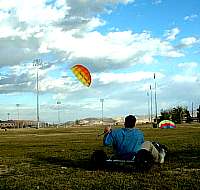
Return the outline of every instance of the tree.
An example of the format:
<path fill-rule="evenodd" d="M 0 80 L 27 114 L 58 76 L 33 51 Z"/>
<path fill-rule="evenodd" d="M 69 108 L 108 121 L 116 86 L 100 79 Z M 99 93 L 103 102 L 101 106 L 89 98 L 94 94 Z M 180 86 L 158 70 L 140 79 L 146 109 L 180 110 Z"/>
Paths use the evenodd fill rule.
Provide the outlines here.
<path fill-rule="evenodd" d="M 75 123 L 75 125 L 79 125 L 80 122 L 78 121 L 80 120 L 76 120 Z"/>
<path fill-rule="evenodd" d="M 177 106 L 177 107 L 172 108 L 168 110 L 161 110 L 161 120 L 169 119 L 176 123 L 182 123 L 183 120 L 187 121 L 185 122 L 189 122 L 191 121 L 191 117 L 189 112 L 186 107 L 181 106 Z"/>
<path fill-rule="evenodd" d="M 198 122 L 200 122 L 200 104 L 199 107 L 197 110 L 197 114 Z"/>
<path fill-rule="evenodd" d="M 171 119 L 171 115 L 170 110 L 163 110 L 162 108 L 161 113 L 160 120 L 167 120 Z"/>

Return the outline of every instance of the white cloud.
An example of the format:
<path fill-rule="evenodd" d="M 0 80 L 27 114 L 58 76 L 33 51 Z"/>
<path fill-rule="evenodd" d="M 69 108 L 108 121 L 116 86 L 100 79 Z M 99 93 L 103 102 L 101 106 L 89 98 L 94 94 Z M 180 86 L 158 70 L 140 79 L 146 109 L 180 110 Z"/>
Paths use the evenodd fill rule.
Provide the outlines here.
<path fill-rule="evenodd" d="M 128 0 L 111 0 L 95 1 L 95 3 L 90 0 L 80 1 L 82 0 L 66 1 L 62 0 L 47 4 L 45 0 L 39 1 L 29 1 L 22 4 L 22 0 L 15 1 L 11 0 L 9 6 L 13 10 L 6 16 L 10 16 L 2 22 L 0 26 L 4 32 L 0 33 L 0 38 L 8 38 L 8 41 L 17 37 L 22 39 L 22 41 L 26 41 L 26 49 L 31 50 L 28 52 L 24 52 L 24 49 L 18 49 L 18 63 L 23 61 L 30 57 L 31 52 L 38 53 L 48 53 L 52 51 L 60 51 L 70 55 L 71 61 L 81 58 L 85 58 L 94 60 L 99 59 L 106 63 L 107 61 L 107 68 L 110 64 L 120 68 L 120 67 L 127 65 L 141 63 L 151 64 L 155 62 L 155 56 L 174 57 L 179 57 L 184 55 L 175 49 L 169 42 L 163 41 L 157 38 L 153 38 L 148 32 L 143 32 L 139 34 L 135 34 L 130 31 L 113 32 L 103 35 L 95 30 L 95 28 L 106 24 L 106 22 L 98 17 L 90 17 L 83 10 L 88 10 L 101 12 L 103 7 L 108 3 L 112 4 L 123 3 L 125 4 L 135 2 Z M 9 7 L 5 0 L 1 2 L 4 7 Z M 11 64 L 17 63 L 11 60 L 6 63 Z M 76 8 L 81 11 L 76 12 Z M 10 20 L 10 18 L 14 19 L 14 22 Z M 64 30 L 66 26 L 67 25 L 68 29 Z M 33 49 L 32 44 L 36 45 Z M 15 40 L 11 43 L 15 44 Z M 173 30 L 178 30 L 177 28 Z"/>
<path fill-rule="evenodd" d="M 85 26 L 88 31 L 91 31 L 100 26 L 102 26 L 106 24 L 105 21 L 101 20 L 98 18 L 93 17 L 86 25 L 87 26 Z"/>
<path fill-rule="evenodd" d="M 191 15 L 185 16 L 184 19 L 186 21 L 192 21 L 197 18 L 198 18 L 198 15 L 197 14 L 193 14 Z"/>
<path fill-rule="evenodd" d="M 104 84 L 115 83 L 125 83 L 136 82 L 144 80 L 153 78 L 154 73 L 153 72 L 149 72 L 139 71 L 140 72 L 126 73 L 102 73 L 94 76 L 94 79 L 96 79 L 100 81 L 100 82 Z M 161 73 L 160 75 L 159 73 L 158 77 L 162 77 Z"/>
<path fill-rule="evenodd" d="M 0 38 L 5 38 L 11 36 L 15 36 L 16 35 L 16 31 L 15 30 L 14 31 L 12 27 L 7 25 L 8 26 L 1 26 L 1 29 Z"/>
<path fill-rule="evenodd" d="M 44 24 L 48 24 L 59 20 L 60 19 L 64 18 L 64 17 L 68 12 L 69 8 L 65 2 L 66 1 L 56 1 L 55 5 L 54 7 L 46 5 L 46 0 L 34 1 L 14 0 L 9 0 L 9 8 L 8 5 L 7 6 L 5 2 L 7 0 L 3 0 L 1 1 L 4 6 L 5 7 L 10 10 L 10 14 L 18 18 L 19 22 L 25 22 L 29 24 L 30 25 Z"/>
<path fill-rule="evenodd" d="M 103 35 L 96 31 L 93 32 L 83 33 L 80 38 L 76 37 L 77 33 L 78 34 L 76 30 L 66 31 L 64 32 L 60 29 L 52 28 L 45 36 L 43 40 L 47 44 L 50 49 L 57 49 L 60 51 L 65 51 L 66 53 L 70 53 L 70 58 L 71 60 L 79 58 L 97 59 L 101 59 L 105 64 L 106 60 L 112 60 L 108 63 L 112 65 L 117 65 L 121 67 L 123 62 L 127 65 L 131 64 L 144 63 L 150 64 L 154 62 L 154 57 L 158 56 L 171 57 L 180 57 L 184 55 L 175 49 L 170 43 L 166 41 L 162 41 L 157 38 L 152 38 L 149 33 L 144 32 L 140 34 L 134 34 L 130 31 L 116 32 L 111 32 L 106 35 Z"/>
<path fill-rule="evenodd" d="M 32 92 L 36 90 L 36 69 L 33 65 L 33 63 L 25 63 L 27 64 L 16 65 L 9 67 L 8 68 L 6 72 L 0 79 L 0 85 L 1 91 L 2 93 L 6 93 L 23 92 L 21 91 L 28 92 Z M 57 89 L 62 92 L 62 90 L 64 90 L 72 91 L 77 87 L 76 83 L 70 90 L 69 89 L 65 87 L 66 84 L 71 87 L 73 82 L 69 79 L 55 79 L 51 77 L 49 77 L 50 74 L 53 70 L 55 72 L 57 68 L 56 67 L 55 65 L 50 65 L 47 67 L 38 69 L 39 81 L 39 87 L 40 91 L 45 92 L 56 92 Z"/>
<path fill-rule="evenodd" d="M 74 81 L 73 79 L 69 77 L 67 78 L 56 78 L 58 79 L 48 76 L 39 81 L 39 85 L 40 91 L 45 92 L 55 93 L 62 94 L 64 91 L 65 93 L 66 94 L 72 92 L 74 92 L 83 89 L 83 85 L 80 84 L 79 81 L 75 82 Z"/>
<path fill-rule="evenodd" d="M 49 91 L 56 89 L 63 89 L 65 86 L 65 80 L 63 79 L 57 79 L 49 77 L 46 77 L 46 78 L 40 81 L 40 85 L 39 87 L 41 91 L 47 91 L 51 90 Z"/>
<path fill-rule="evenodd" d="M 141 63 L 144 63 L 149 64 L 154 63 L 154 59 L 152 55 L 150 53 L 148 54 L 147 52 L 147 54 L 143 56 L 140 60 Z"/>
<path fill-rule="evenodd" d="M 191 46 L 199 42 L 199 41 L 200 40 L 195 37 L 189 37 L 181 39 L 181 45 L 184 46 Z"/>
<path fill-rule="evenodd" d="M 186 82 L 187 83 L 189 82 L 192 83 L 190 82 L 195 83 L 197 81 L 198 77 L 197 76 L 193 76 L 181 75 L 175 75 L 173 78 L 174 81 L 177 82 L 185 83 Z"/>
<path fill-rule="evenodd" d="M 175 82 L 184 83 L 188 83 L 186 82 L 192 83 L 196 83 L 199 77 L 198 66 L 199 68 L 199 63 L 195 62 L 182 62 L 184 63 L 179 63 L 177 66 L 182 70 L 179 70 L 179 74 L 175 75 L 173 78 L 173 79 Z"/>
<path fill-rule="evenodd" d="M 125 5 L 130 3 L 134 3 L 136 1 L 134 0 L 94 0 L 67 0 L 68 5 L 71 9 L 70 8 L 70 13 L 71 15 L 75 15 L 80 17 L 89 18 L 92 14 L 96 14 L 96 15 L 103 12 L 108 14 L 112 12 L 112 8 L 116 6 L 116 5 L 122 3 L 120 4 L 125 4 Z"/>
<path fill-rule="evenodd" d="M 162 3 L 162 0 L 153 0 L 153 4 L 157 5 Z"/>
<path fill-rule="evenodd" d="M 9 2 L 5 0 L 1 0 L 0 5 L 0 25 L 1 31 L 0 38 L 13 37 L 17 36 L 21 38 L 26 40 L 34 35 L 38 37 L 38 35 L 42 33 L 43 29 L 45 32 L 45 27 L 47 27 L 63 20 L 68 13 L 70 8 L 64 0 L 56 0 L 53 5 L 47 5 L 45 0 L 41 0 L 37 1 L 31 0 L 27 1 L 21 0 L 9 0 Z"/>
<path fill-rule="evenodd" d="M 197 68 L 198 64 L 197 62 L 186 62 L 184 63 L 180 63 L 179 62 L 178 67 L 185 69 L 193 69 Z"/>
<path fill-rule="evenodd" d="M 34 77 L 35 79 L 36 75 L 36 67 L 32 65 L 34 64 L 32 62 L 30 63 L 31 62 L 23 64 L 16 65 L 9 67 L 9 70 L 12 75 L 21 76 L 23 74 L 27 74 L 25 75 L 30 76 L 30 78 Z M 49 67 L 45 68 L 45 64 L 47 63 L 43 62 L 43 66 L 39 67 L 38 70 L 39 78 L 45 78 L 45 76 L 47 76 L 50 71 L 54 71 L 58 68 L 54 65 L 50 65 Z"/>
<path fill-rule="evenodd" d="M 53 98 L 55 100 L 64 100 L 66 97 L 66 93 L 60 93 L 53 95 L 52 99 Z"/>
<path fill-rule="evenodd" d="M 166 40 L 171 40 L 169 41 L 175 40 L 177 35 L 180 33 L 180 29 L 176 27 L 177 28 L 170 29 L 172 30 L 167 30 L 165 34 L 164 35 L 166 38 Z"/>

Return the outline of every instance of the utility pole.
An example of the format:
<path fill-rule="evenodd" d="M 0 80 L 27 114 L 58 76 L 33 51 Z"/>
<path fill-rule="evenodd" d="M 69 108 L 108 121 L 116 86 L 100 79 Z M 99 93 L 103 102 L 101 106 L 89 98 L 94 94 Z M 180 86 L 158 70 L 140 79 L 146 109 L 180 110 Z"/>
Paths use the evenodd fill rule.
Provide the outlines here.
<path fill-rule="evenodd" d="M 150 121 L 152 125 L 152 89 L 150 84 Z"/>
<path fill-rule="evenodd" d="M 42 60 L 38 58 L 36 59 L 34 59 L 33 62 L 33 66 L 37 67 L 36 68 L 36 84 L 37 98 L 37 109 L 36 107 L 37 115 L 37 127 L 39 130 L 40 125 L 39 110 L 39 83 L 38 79 L 39 80 L 38 72 L 39 66 L 40 68 L 43 64 Z"/>
<path fill-rule="evenodd" d="M 149 96 L 149 92 L 147 92 L 148 104 L 148 120 L 150 123 L 150 105 Z"/>
<path fill-rule="evenodd" d="M 19 127 L 19 108 L 20 104 L 16 104 L 17 109 L 18 121 L 18 129 Z"/>
<path fill-rule="evenodd" d="M 10 120 L 10 116 L 9 118 L 10 114 L 11 113 L 7 113 L 8 117 L 8 121 Z"/>
<path fill-rule="evenodd" d="M 103 125 L 103 107 L 104 99 L 100 99 L 100 101 L 102 104 L 102 127 Z"/>
<path fill-rule="evenodd" d="M 193 101 L 192 103 L 192 118 L 194 113 L 193 110 Z"/>
<path fill-rule="evenodd" d="M 199 107 L 197 110 L 197 115 L 198 121 L 200 124 L 200 104 Z"/>
<path fill-rule="evenodd" d="M 155 86 L 155 114 L 156 124 L 157 126 L 157 100 L 156 87 L 156 79 L 155 74 L 154 72 L 154 76 Z"/>
<path fill-rule="evenodd" d="M 60 123 L 60 109 L 59 105 L 61 105 L 61 102 L 59 101 L 57 101 L 57 105 L 58 113 L 58 126 Z"/>

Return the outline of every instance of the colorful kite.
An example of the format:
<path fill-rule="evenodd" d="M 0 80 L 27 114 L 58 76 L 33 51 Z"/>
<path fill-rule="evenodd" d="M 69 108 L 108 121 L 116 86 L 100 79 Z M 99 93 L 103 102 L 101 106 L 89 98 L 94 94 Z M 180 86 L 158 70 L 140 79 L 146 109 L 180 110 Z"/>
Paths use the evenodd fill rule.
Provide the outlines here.
<path fill-rule="evenodd" d="M 169 120 L 164 120 L 159 123 L 159 128 L 163 129 L 170 128 L 176 128 L 176 127 L 175 123 Z"/>
<path fill-rule="evenodd" d="M 74 66 L 71 68 L 71 69 L 74 74 L 80 82 L 81 82 L 88 87 L 90 86 L 91 82 L 91 76 L 89 70 L 85 67 L 82 65 L 78 64 Z"/>

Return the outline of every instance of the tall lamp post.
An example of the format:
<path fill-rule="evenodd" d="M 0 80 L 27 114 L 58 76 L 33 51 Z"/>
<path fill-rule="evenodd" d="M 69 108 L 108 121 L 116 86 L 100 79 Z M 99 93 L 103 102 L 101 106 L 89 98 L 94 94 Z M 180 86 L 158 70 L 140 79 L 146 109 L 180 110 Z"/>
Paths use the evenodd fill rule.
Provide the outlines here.
<path fill-rule="evenodd" d="M 10 120 L 10 113 L 7 113 L 8 117 L 8 120 Z"/>
<path fill-rule="evenodd" d="M 20 104 L 16 104 L 17 109 L 18 121 L 18 129 L 19 127 L 19 108 Z"/>
<path fill-rule="evenodd" d="M 156 87 L 156 79 L 155 74 L 154 72 L 154 76 L 155 86 L 155 114 L 156 124 L 157 126 L 157 100 Z"/>
<path fill-rule="evenodd" d="M 193 101 L 192 103 L 192 118 L 194 114 L 193 107 Z"/>
<path fill-rule="evenodd" d="M 60 123 L 60 109 L 59 105 L 61 105 L 61 102 L 59 101 L 57 101 L 57 105 L 58 113 L 58 126 Z"/>
<path fill-rule="evenodd" d="M 148 120 L 150 123 L 150 105 L 149 96 L 149 92 L 147 92 L 148 104 Z"/>
<path fill-rule="evenodd" d="M 152 125 L 152 89 L 150 84 L 150 121 Z"/>
<path fill-rule="evenodd" d="M 39 84 L 38 79 L 39 81 L 38 72 L 39 67 L 41 67 L 43 63 L 41 59 L 37 58 L 38 59 L 34 59 L 33 62 L 33 66 L 36 67 L 36 83 L 37 97 L 37 109 L 36 107 L 37 111 L 37 128 L 41 127 L 40 126 L 39 113 Z"/>
<path fill-rule="evenodd" d="M 103 125 L 103 107 L 104 99 L 100 99 L 100 101 L 102 105 L 102 111 L 101 109 L 102 113 L 102 119 L 101 117 L 102 121 L 102 127 Z"/>
<path fill-rule="evenodd" d="M 17 109 L 18 121 L 19 119 L 19 108 L 20 104 L 16 104 Z"/>

